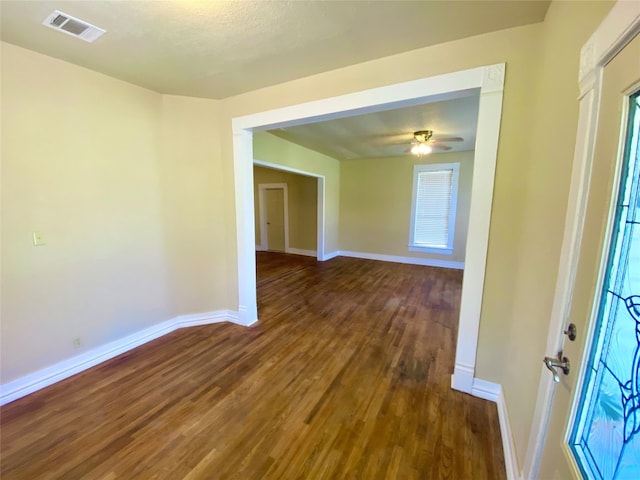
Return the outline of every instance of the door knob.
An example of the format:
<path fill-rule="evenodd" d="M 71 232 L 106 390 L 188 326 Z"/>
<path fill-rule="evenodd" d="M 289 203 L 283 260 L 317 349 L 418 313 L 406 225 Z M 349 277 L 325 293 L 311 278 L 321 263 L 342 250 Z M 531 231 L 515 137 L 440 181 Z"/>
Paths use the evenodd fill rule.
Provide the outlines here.
<path fill-rule="evenodd" d="M 570 373 L 570 362 L 568 358 L 562 356 L 562 350 L 558 354 L 557 358 L 548 357 L 544 357 L 543 361 L 545 365 L 552 373 L 554 382 L 558 383 L 560 381 L 558 373 L 556 369 L 560 368 L 565 376 Z"/>

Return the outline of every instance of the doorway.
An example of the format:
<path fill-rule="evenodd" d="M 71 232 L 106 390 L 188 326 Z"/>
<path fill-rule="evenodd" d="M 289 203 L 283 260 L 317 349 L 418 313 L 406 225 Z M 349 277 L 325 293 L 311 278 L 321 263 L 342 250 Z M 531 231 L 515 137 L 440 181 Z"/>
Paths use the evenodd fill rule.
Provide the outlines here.
<path fill-rule="evenodd" d="M 325 179 L 321 176 L 311 173 L 263 161 L 254 160 L 253 172 L 254 176 L 254 204 L 256 244 L 256 251 L 272 250 L 287 253 L 316 257 L 319 261 L 326 260 L 323 256 L 324 248 L 324 223 L 325 219 L 324 190 Z M 284 250 L 268 247 L 267 203 L 265 195 L 260 186 L 264 184 L 266 189 L 277 188 L 282 188 L 285 198 L 283 207 L 285 238 Z"/>
<path fill-rule="evenodd" d="M 483 292 L 494 179 L 502 106 L 505 64 L 496 64 L 417 80 L 278 109 L 232 119 L 238 263 L 238 307 L 240 322 L 248 326 L 258 320 L 255 269 L 252 184 L 253 180 L 253 132 L 372 112 L 377 110 L 404 107 L 437 100 L 445 100 L 478 93 L 480 97 L 475 162 L 472 183 L 472 196 L 468 236 L 475 241 L 466 243 L 466 268 L 463 282 L 455 364 L 452 381 L 453 388 L 469 393 L 473 391 L 481 305 Z M 324 257 L 324 249 L 319 255 Z"/>
<path fill-rule="evenodd" d="M 289 252 L 289 223 L 288 200 L 288 188 L 286 183 L 276 183 L 272 184 L 258 184 L 259 198 L 258 206 L 259 214 L 260 250 L 280 252 Z"/>

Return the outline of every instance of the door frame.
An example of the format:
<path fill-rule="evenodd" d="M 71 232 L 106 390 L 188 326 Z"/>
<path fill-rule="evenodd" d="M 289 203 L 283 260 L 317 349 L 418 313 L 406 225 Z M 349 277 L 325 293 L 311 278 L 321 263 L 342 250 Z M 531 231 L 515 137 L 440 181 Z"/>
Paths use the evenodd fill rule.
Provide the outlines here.
<path fill-rule="evenodd" d="M 284 252 L 289 253 L 289 226 L 288 203 L 288 187 L 286 183 L 267 183 L 258 185 L 259 195 L 259 207 L 260 235 L 261 239 L 260 250 L 268 250 L 267 218 L 266 211 L 267 200 L 266 199 L 266 190 L 271 189 L 279 189 L 283 190 L 284 239 Z"/>
<path fill-rule="evenodd" d="M 579 109 L 578 124 L 560 260 L 554 298 L 547 339 L 545 355 L 555 357 L 563 345 L 565 324 L 570 310 L 588 198 L 602 84 L 603 70 L 606 64 L 640 32 L 640 3 L 618 1 L 581 49 L 578 80 L 579 88 Z M 541 361 L 539 385 L 533 421 L 521 478 L 537 478 L 556 386 Z M 584 369 L 584 361 L 578 375 L 574 395 L 580 392 Z M 593 334 L 594 322 L 590 322 L 589 331 L 583 333 L 588 346 Z M 571 458 L 568 446 L 563 442 L 564 454 Z"/>
<path fill-rule="evenodd" d="M 475 240 L 467 242 L 465 256 L 465 272 L 463 280 L 455 364 L 452 379 L 452 388 L 469 393 L 473 391 L 477 348 L 491 214 L 505 75 L 505 63 L 499 63 L 357 92 L 234 118 L 232 118 L 238 282 L 238 314 L 240 323 L 250 325 L 258 320 L 257 310 L 253 183 L 253 131 L 267 130 L 368 113 L 385 109 L 397 108 L 479 94 L 479 108 L 468 237 Z"/>
<path fill-rule="evenodd" d="M 324 235 L 325 231 L 325 176 L 286 166 L 260 160 L 254 159 L 253 165 L 263 167 L 318 179 L 317 180 L 317 228 L 316 251 L 316 256 L 317 260 L 322 261 L 326 260 L 325 245 L 325 239 Z M 265 244 L 262 238 L 262 233 L 261 234 L 261 247 Z M 286 253 L 293 253 L 290 248 L 288 248 Z M 261 232 L 262 232 L 262 224 L 261 225 Z"/>

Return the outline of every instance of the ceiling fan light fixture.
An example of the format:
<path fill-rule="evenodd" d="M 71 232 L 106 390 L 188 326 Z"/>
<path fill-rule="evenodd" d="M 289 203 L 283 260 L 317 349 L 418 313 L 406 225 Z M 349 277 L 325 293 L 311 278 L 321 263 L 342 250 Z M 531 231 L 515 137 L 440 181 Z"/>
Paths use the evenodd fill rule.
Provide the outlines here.
<path fill-rule="evenodd" d="M 433 135 L 433 131 L 429 130 L 421 130 L 413 133 L 414 141 L 413 145 L 410 150 L 411 153 L 417 156 L 421 156 L 429 154 L 433 151 L 433 148 L 427 143 Z"/>
<path fill-rule="evenodd" d="M 417 143 L 419 144 L 414 144 L 411 149 L 411 153 L 415 155 L 420 156 L 430 154 L 433 150 L 431 146 L 430 146 L 425 143 Z"/>

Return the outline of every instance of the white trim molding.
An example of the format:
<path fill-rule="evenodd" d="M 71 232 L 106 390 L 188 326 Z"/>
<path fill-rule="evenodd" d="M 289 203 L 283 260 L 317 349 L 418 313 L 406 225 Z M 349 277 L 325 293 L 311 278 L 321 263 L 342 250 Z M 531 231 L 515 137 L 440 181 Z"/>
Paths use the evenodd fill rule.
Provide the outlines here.
<path fill-rule="evenodd" d="M 503 390 L 500 385 L 497 404 L 499 425 L 501 433 L 506 474 L 508 480 L 521 480 L 521 476 L 515 449 L 515 443 L 510 425 L 506 399 L 505 398 Z"/>
<path fill-rule="evenodd" d="M 640 32 L 640 1 L 618 1 L 600 25 L 581 49 L 578 82 L 580 88 L 578 126 L 560 260 L 554 299 L 547 338 L 546 355 L 554 355 L 563 347 L 565 324 L 570 308 L 578 261 L 590 183 L 594 148 L 596 138 L 595 133 L 598 120 L 603 68 L 624 46 Z M 537 478 L 554 397 L 555 385 L 542 366 L 534 416 L 523 467 L 523 478 L 530 479 Z M 579 384 L 575 390 L 580 391 Z"/>
<path fill-rule="evenodd" d="M 244 325 L 239 320 L 238 313 L 228 310 L 221 310 L 205 313 L 179 316 L 161 323 L 152 326 L 117 340 L 95 348 L 0 386 L 0 406 L 11 402 L 65 379 L 142 345 L 181 328 L 205 325 L 223 322 L 229 322 Z"/>
<path fill-rule="evenodd" d="M 239 312 L 251 319 L 257 319 L 253 201 L 253 147 L 251 139 L 253 131 L 281 128 L 373 112 L 383 109 L 400 108 L 480 94 L 468 230 L 468 238 L 474 241 L 467 241 L 455 364 L 464 364 L 475 370 L 476 356 L 485 273 L 497 151 L 501 120 L 505 70 L 505 63 L 500 63 L 371 89 L 238 117 L 232 119 L 235 200 L 236 204 L 236 235 Z M 458 376 L 454 375 L 453 388 L 471 393 L 471 382 L 458 382 Z M 331 258 L 318 244 L 319 260 Z"/>
<path fill-rule="evenodd" d="M 510 425 L 508 412 L 503 390 L 500 384 L 495 383 L 476 378 L 472 380 L 472 387 L 471 394 L 476 397 L 491 401 L 496 404 L 501 435 L 505 463 L 506 475 L 508 480 L 521 480 L 520 470 L 515 452 L 515 445 Z"/>
<path fill-rule="evenodd" d="M 456 351 L 456 366 L 465 365 L 475 367 L 481 309 L 485 275 L 493 192 L 502 107 L 505 64 L 484 67 L 479 107 L 477 134 L 468 229 L 465 256 L 465 274 L 463 280 L 459 328 Z M 454 373 L 453 388 L 468 392 L 469 385 L 465 382 L 457 383 L 458 378 Z"/>
<path fill-rule="evenodd" d="M 339 251 L 332 251 L 334 252 L 327 253 L 322 257 L 324 258 L 319 258 L 320 261 L 327 261 L 337 257 L 340 256 L 341 252 Z"/>
<path fill-rule="evenodd" d="M 464 269 L 464 262 L 460 262 L 430 258 L 412 257 L 389 255 L 364 252 L 346 251 L 342 251 L 335 252 L 340 256 L 374 260 L 397 263 L 409 264 L 434 267 L 457 269 Z"/>
<path fill-rule="evenodd" d="M 454 367 L 454 371 L 451 377 L 451 382 L 452 388 L 469 393 L 473 392 L 475 366 L 456 361 Z"/>
<path fill-rule="evenodd" d="M 501 393 L 501 385 L 496 383 L 491 382 L 476 378 L 473 378 L 473 384 L 471 394 L 476 397 L 491 401 L 495 403 L 499 401 Z"/>
<path fill-rule="evenodd" d="M 255 242 L 255 220 L 253 192 L 254 187 L 253 166 L 253 136 L 251 132 L 245 129 L 233 129 L 233 136 L 234 176 L 235 180 L 235 208 L 237 229 L 236 234 L 238 281 L 238 311 L 241 321 L 246 324 L 252 323 L 258 320 L 257 302 L 255 253 L 252 249 Z"/>

